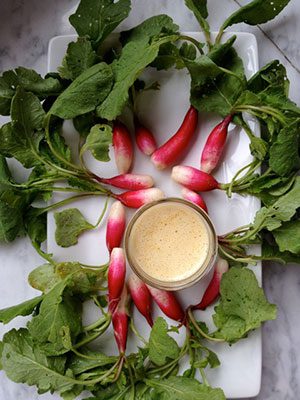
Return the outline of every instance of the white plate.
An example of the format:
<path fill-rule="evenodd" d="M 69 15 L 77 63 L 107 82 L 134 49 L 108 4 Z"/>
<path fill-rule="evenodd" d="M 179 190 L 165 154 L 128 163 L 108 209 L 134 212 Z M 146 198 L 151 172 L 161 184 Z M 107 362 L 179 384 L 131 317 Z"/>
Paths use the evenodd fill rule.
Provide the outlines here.
<path fill-rule="evenodd" d="M 206 369 L 210 384 L 214 387 L 222 387 L 227 398 L 255 397 L 260 391 L 262 350 L 261 339 L 261 330 L 249 334 L 249 337 L 232 346 L 222 344 L 210 345 L 220 358 L 221 366 L 213 370 Z M 151 69 L 146 75 L 147 79 L 158 80 L 161 86 L 160 91 L 149 91 L 142 95 L 138 110 L 141 119 L 156 135 L 159 146 L 177 130 L 189 106 L 189 77 L 186 70 L 161 72 Z M 222 191 L 215 191 L 203 195 L 208 205 L 210 215 L 216 227 L 218 233 L 224 233 L 252 221 L 254 216 L 260 205 L 259 201 L 252 197 L 241 197 L 235 194 L 230 201 Z M 52 213 L 48 213 L 48 251 L 54 254 L 57 260 L 79 260 L 88 264 L 96 265 L 108 261 L 108 255 L 105 245 L 105 219 L 99 229 L 86 233 L 80 237 L 78 245 L 65 249 L 57 246 L 54 237 L 55 225 Z M 229 182 L 237 170 L 251 161 L 247 135 L 231 125 L 224 161 L 215 175 L 220 182 Z M 145 173 L 153 175 L 157 187 L 161 188 L 167 196 L 180 196 L 180 187 L 170 179 L 170 169 L 162 172 L 157 171 L 146 157 L 136 149 L 135 153 L 134 172 Z M 198 131 L 188 153 L 181 161 L 181 163 L 198 167 L 202 148 L 208 134 L 212 128 L 220 119 L 214 116 L 200 115 Z M 238 33 L 235 47 L 243 60 L 247 77 L 251 76 L 258 68 L 257 42 L 254 36 L 248 33 Z M 54 37 L 49 43 L 48 70 L 54 72 L 61 63 L 69 42 L 76 38 L 72 35 Z M 92 223 L 96 221 L 104 203 L 103 198 L 90 198 L 71 205 L 79 208 L 87 219 Z M 179 293 L 183 304 L 187 305 L 199 301 L 210 278 L 209 276 L 202 283 Z M 117 171 L 111 154 L 112 162 L 101 163 L 89 158 L 87 163 L 98 174 L 106 177 L 116 175 Z M 97 342 L 97 347 L 108 354 L 117 352 L 111 331 Z M 67 141 L 76 149 L 78 136 L 70 122 L 65 125 Z M 138 328 L 147 338 L 149 331 L 144 319 L 135 310 L 134 317 Z M 86 323 L 97 318 L 97 311 L 87 306 Z M 213 308 L 198 316 L 210 323 Z M 134 351 L 137 343 L 130 337 L 128 351 Z M 261 266 L 259 263 L 255 268 L 256 275 L 261 283 Z M 193 32 L 191 35 L 200 41 L 201 35 Z M 63 195 L 56 195 L 55 200 L 62 199 Z M 128 220 L 133 212 L 128 211 L 127 214 Z M 179 337 L 179 342 L 184 337 L 183 332 Z M 155 307 L 156 315 L 160 314 Z"/>

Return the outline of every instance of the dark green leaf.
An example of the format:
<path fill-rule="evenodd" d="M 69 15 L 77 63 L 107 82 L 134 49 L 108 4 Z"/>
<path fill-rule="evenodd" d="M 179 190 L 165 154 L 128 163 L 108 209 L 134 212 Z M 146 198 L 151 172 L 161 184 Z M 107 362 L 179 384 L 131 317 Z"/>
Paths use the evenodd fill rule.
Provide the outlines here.
<path fill-rule="evenodd" d="M 130 0 L 120 0 L 116 1 L 112 0 L 81 0 L 75 13 L 69 17 L 70 22 L 76 30 L 79 36 L 88 36 L 96 47 L 127 17 L 130 11 L 130 7 L 131 3 Z"/>
<path fill-rule="evenodd" d="M 74 294 L 92 294 L 98 292 L 105 278 L 105 272 L 97 269 L 82 268 L 79 263 L 71 262 L 66 263 L 59 263 L 55 265 L 49 264 L 45 264 L 35 269 L 30 273 L 28 278 L 29 282 L 32 287 L 45 293 L 49 292 L 57 283 L 69 276 L 70 278 L 68 286 Z"/>
<path fill-rule="evenodd" d="M 85 268 L 81 267 L 80 263 L 70 262 L 65 263 L 57 263 L 55 270 L 56 275 L 63 279 L 71 275 L 71 279 L 69 281 L 68 286 L 72 291 L 73 293 L 86 294 L 90 294 L 97 293 L 102 285 L 105 278 L 105 271 L 101 270 Z"/>
<path fill-rule="evenodd" d="M 168 326 L 165 320 L 161 317 L 156 319 L 156 320 L 151 331 L 149 342 L 149 357 L 152 362 L 159 366 L 164 365 L 168 359 L 174 359 L 178 357 L 179 353 L 179 348 L 176 342 L 173 338 L 168 335 Z"/>
<path fill-rule="evenodd" d="M 45 264 L 36 268 L 32 271 L 30 273 L 28 277 L 28 281 L 31 286 L 35 289 L 39 290 L 45 293 L 49 292 L 57 283 L 61 281 L 61 279 L 55 272 L 55 266 L 51 264 Z"/>
<path fill-rule="evenodd" d="M 208 82 L 201 87 L 201 89 L 197 88 L 192 88 L 191 93 L 191 103 L 199 110 L 209 112 L 215 112 L 224 117 L 231 113 L 234 104 L 242 92 L 244 87 L 243 83 L 245 79 L 244 74 L 244 69 L 242 61 L 236 54 L 235 50 L 232 49 L 228 51 L 226 59 L 227 59 L 226 63 L 222 64 L 223 67 L 231 71 L 240 78 L 227 74 L 221 75 L 214 80 Z"/>
<path fill-rule="evenodd" d="M 207 4 L 207 0 L 185 0 L 185 3 L 188 8 L 192 11 L 204 32 L 209 33 L 210 30 L 209 25 L 206 19 L 208 17 Z"/>
<path fill-rule="evenodd" d="M 3 74 L 0 78 L 0 115 L 9 115 L 10 113 L 11 100 L 14 95 L 16 86 L 15 87 L 16 83 L 15 75 L 13 71 L 7 71 L 3 73 Z"/>
<path fill-rule="evenodd" d="M 283 252 L 281 252 L 276 244 L 272 245 L 266 242 L 263 242 L 262 251 L 262 255 L 265 260 L 269 260 L 281 263 L 282 264 L 287 264 L 291 263 L 300 264 L 300 256 L 295 255 L 287 251 Z"/>
<path fill-rule="evenodd" d="M 29 91 L 35 94 L 42 99 L 52 95 L 58 95 L 63 89 L 61 84 L 59 80 L 53 77 L 47 77 L 44 79 L 37 73 L 33 70 L 22 67 L 18 67 L 15 71 L 10 70 L 3 73 L 2 77 L 0 77 L 0 115 L 9 115 L 10 113 L 11 101 L 15 93 L 16 87 L 21 86 L 24 90 Z"/>
<path fill-rule="evenodd" d="M 101 105 L 97 107 L 97 114 L 101 117 L 109 120 L 113 120 L 122 113 L 123 109 L 127 102 L 129 97 L 128 92 L 129 89 L 147 65 L 148 65 L 157 57 L 160 46 L 165 43 L 175 40 L 175 36 L 165 36 L 167 37 L 154 38 L 149 44 L 149 38 L 145 38 L 128 42 L 123 49 L 120 58 L 113 62 L 112 66 L 115 82 L 112 90 L 108 96 Z"/>
<path fill-rule="evenodd" d="M 58 245 L 62 247 L 69 247 L 78 243 L 78 236 L 86 230 L 90 230 L 94 228 L 94 226 L 86 221 L 81 212 L 76 208 L 70 208 L 54 214 L 56 225 L 55 238 Z"/>
<path fill-rule="evenodd" d="M 280 227 L 283 222 L 289 221 L 293 217 L 300 205 L 300 177 L 297 177 L 293 186 L 287 193 L 279 197 L 280 198 L 269 207 L 262 207 L 256 214 L 254 222 L 252 227 L 255 231 L 265 229 L 272 231 Z"/>
<path fill-rule="evenodd" d="M 68 367 L 73 371 L 74 375 L 78 375 L 93 369 L 97 367 L 103 367 L 114 364 L 117 360 L 117 356 L 107 356 L 104 354 L 86 349 L 80 351 L 88 358 L 86 358 L 73 355 L 69 362 Z M 88 359 L 89 356 L 92 359 Z"/>
<path fill-rule="evenodd" d="M 265 296 L 263 289 L 258 286 L 257 280 L 253 272 L 245 268 L 240 268 L 232 267 L 228 272 L 224 274 L 221 282 L 220 291 L 221 298 L 219 305 L 215 307 L 215 313 L 213 316 L 214 323 L 218 329 L 215 334 L 218 337 L 222 337 L 228 342 L 232 343 L 246 336 L 250 331 L 259 327 L 262 322 L 276 318 L 276 306 L 268 302 Z"/>
<path fill-rule="evenodd" d="M 81 322 L 81 303 L 65 291 L 69 281 L 71 280 L 69 276 L 57 284 L 45 295 L 40 307 L 39 314 L 32 319 L 28 326 L 29 331 L 34 341 L 40 344 L 45 352 L 50 355 L 57 355 L 65 353 L 68 349 L 68 344 L 74 340 L 81 331 L 82 327 Z"/>
<path fill-rule="evenodd" d="M 156 37 L 160 35 L 169 35 L 178 33 L 178 29 L 179 29 L 178 25 L 174 24 L 172 18 L 164 14 L 151 17 L 147 19 L 137 26 L 127 31 L 121 32 L 121 41 L 123 45 L 131 41 L 135 41 L 147 39 L 150 41 L 150 39 Z"/>
<path fill-rule="evenodd" d="M 274 60 L 259 70 L 256 74 L 252 76 L 248 83 L 247 87 L 251 92 L 258 93 L 264 90 L 270 86 L 274 86 L 281 87 L 283 93 L 288 94 L 289 84 L 285 67 L 277 60 Z"/>
<path fill-rule="evenodd" d="M 63 362 L 63 357 L 48 358 L 42 353 L 38 347 L 34 345 L 27 329 L 22 329 L 16 330 L 14 329 L 4 335 L 3 342 L 4 346 L 2 356 L 3 369 L 11 380 L 18 383 L 25 383 L 30 386 L 35 385 L 38 387 L 40 393 L 44 393 L 47 391 L 52 391 L 56 390 L 60 392 L 68 390 L 73 387 L 75 382 L 72 378 L 71 374 L 65 375 L 62 370 Z"/>
<path fill-rule="evenodd" d="M 39 296 L 34 298 L 14 306 L 0 310 L 0 321 L 4 324 L 6 324 L 18 316 L 26 316 L 32 314 L 32 313 L 38 304 L 42 301 L 43 297 L 44 296 Z"/>
<path fill-rule="evenodd" d="M 47 238 L 47 213 L 41 213 L 39 208 L 30 207 L 28 211 L 25 216 L 25 227 L 26 231 L 32 242 L 40 246 Z"/>
<path fill-rule="evenodd" d="M 38 155 L 40 142 L 45 134 L 42 132 L 45 113 L 38 98 L 31 93 L 25 92 L 22 88 L 18 88 L 12 100 L 11 113 L 12 123 L 3 125 L 0 132 L 0 150 L 3 155 L 16 158 L 19 161 L 27 168 L 29 168 L 42 163 Z"/>
<path fill-rule="evenodd" d="M 50 110 L 50 113 L 58 116 L 63 119 L 71 119 L 94 110 L 107 96 L 112 88 L 113 78 L 111 67 L 104 63 L 100 63 L 91 67 L 85 71 L 73 81 L 69 87 L 57 98 Z"/>
<path fill-rule="evenodd" d="M 287 176 L 294 171 L 298 170 L 300 166 L 299 147 L 299 122 L 298 120 L 280 130 L 276 140 L 272 145 L 270 149 L 270 156 L 269 165 L 272 170 L 276 173 L 281 176 Z"/>
<path fill-rule="evenodd" d="M 250 25 L 256 25 L 265 23 L 273 19 L 283 10 L 290 0 L 254 0 L 245 6 L 241 8 L 234 13 L 227 19 L 223 25 L 224 29 L 231 25 L 243 22 Z"/>
<path fill-rule="evenodd" d="M 261 138 L 253 135 L 251 138 L 250 147 L 251 154 L 257 159 L 260 160 L 264 160 L 268 150 L 268 145 L 266 141 L 265 141 Z"/>
<path fill-rule="evenodd" d="M 174 67 L 178 69 L 184 68 L 185 65 L 180 54 L 179 50 L 174 43 L 166 43 L 160 47 L 158 55 L 155 59 L 151 64 L 151 66 L 156 68 L 158 70 L 167 70 L 170 68 Z"/>
<path fill-rule="evenodd" d="M 96 159 L 100 161 L 106 161 L 106 162 L 110 160 L 109 153 L 109 147 L 112 142 L 112 129 L 109 125 L 101 124 L 97 124 L 91 128 L 89 135 L 87 137 L 86 142 L 81 151 L 89 150 Z"/>
<path fill-rule="evenodd" d="M 58 69 L 62 78 L 72 80 L 76 79 L 79 75 L 92 66 L 97 62 L 97 57 L 96 53 L 93 49 L 90 41 L 85 37 L 79 37 L 76 42 L 71 42 L 68 46 L 67 51 L 62 63 L 62 66 Z"/>
<path fill-rule="evenodd" d="M 96 119 L 94 113 L 90 113 L 84 114 L 76 117 L 73 119 L 73 123 L 74 127 L 83 138 L 87 138 L 86 137 L 89 133 L 91 129 L 96 123 Z"/>
<path fill-rule="evenodd" d="M 300 220 L 296 220 L 294 221 L 286 222 L 279 228 L 273 231 L 273 235 L 279 247 L 280 252 L 284 252 L 287 251 L 296 255 L 300 256 Z"/>
<path fill-rule="evenodd" d="M 171 377 L 167 379 L 147 379 L 146 382 L 147 384 L 155 389 L 155 392 L 160 394 L 159 400 L 225 400 L 224 392 L 220 389 L 214 389 L 208 386 L 202 384 L 198 381 L 196 379 L 179 376 Z"/>

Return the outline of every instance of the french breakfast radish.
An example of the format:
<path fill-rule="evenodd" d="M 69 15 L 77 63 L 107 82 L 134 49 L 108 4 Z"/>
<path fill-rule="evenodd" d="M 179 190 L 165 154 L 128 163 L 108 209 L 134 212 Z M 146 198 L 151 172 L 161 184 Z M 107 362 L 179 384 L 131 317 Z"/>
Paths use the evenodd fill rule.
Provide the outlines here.
<path fill-rule="evenodd" d="M 197 205 L 201 208 L 207 213 L 208 213 L 208 210 L 205 202 L 203 198 L 197 193 L 186 188 L 183 188 L 181 194 L 182 192 L 182 197 L 186 200 L 187 200 Z"/>
<path fill-rule="evenodd" d="M 173 166 L 171 178 L 190 190 L 198 192 L 210 191 L 216 189 L 220 189 L 221 186 L 212 175 L 211 175 L 192 167 L 179 165 L 174 167 Z"/>
<path fill-rule="evenodd" d="M 106 241 L 107 249 L 111 252 L 115 248 L 120 247 L 125 229 L 126 224 L 126 220 L 125 211 L 124 207 L 120 201 L 115 201 L 112 205 L 109 214 L 107 223 L 106 234 Z"/>
<path fill-rule="evenodd" d="M 117 345 L 121 356 L 125 354 L 127 340 L 128 330 L 128 322 L 129 318 L 128 309 L 128 304 L 130 300 L 130 296 L 129 296 L 126 284 L 125 284 L 121 293 L 120 300 L 117 305 L 115 310 L 112 315 L 112 321 L 114 330 L 114 334 Z"/>
<path fill-rule="evenodd" d="M 116 187 L 129 190 L 138 190 L 142 189 L 151 188 L 154 184 L 153 178 L 149 175 L 136 174 L 132 174 L 128 173 L 129 174 L 123 174 L 115 176 L 111 178 L 97 178 L 98 181 L 102 183 L 110 185 Z"/>
<path fill-rule="evenodd" d="M 120 299 L 121 294 L 124 286 L 126 270 L 126 262 L 124 252 L 122 248 L 113 248 L 112 253 L 111 251 L 110 261 L 108 269 L 108 289 L 109 311 L 113 313 Z"/>
<path fill-rule="evenodd" d="M 192 306 L 192 309 L 204 310 L 206 308 L 210 305 L 216 300 L 219 295 L 220 291 L 220 285 L 223 274 L 228 271 L 229 267 L 228 262 L 222 258 L 218 258 L 212 279 L 209 284 L 204 294 L 200 303 L 196 305 Z"/>
<path fill-rule="evenodd" d="M 227 136 L 228 131 L 228 127 L 233 118 L 232 115 L 229 115 L 219 124 L 215 127 L 209 135 L 205 144 L 201 157 L 201 165 L 200 169 L 205 172 L 210 174 L 218 165 L 223 152 Z"/>
<path fill-rule="evenodd" d="M 192 106 L 191 106 L 186 114 L 181 126 L 175 134 L 165 143 L 154 152 L 151 157 L 151 160 L 157 168 L 161 170 L 166 168 L 175 164 L 178 159 L 182 156 L 184 152 L 187 148 L 196 130 L 197 125 L 198 121 L 198 111 Z"/>
<path fill-rule="evenodd" d="M 139 311 L 145 318 L 151 327 L 153 326 L 153 321 L 151 313 L 152 305 L 152 300 L 151 295 L 148 288 L 144 282 L 138 277 L 132 273 L 128 280 L 128 285 L 132 300 Z"/>
<path fill-rule="evenodd" d="M 170 318 L 181 323 L 184 322 L 185 314 L 181 306 L 173 292 L 163 290 L 151 287 L 152 286 L 147 285 L 151 295 L 158 306 L 165 315 Z"/>
<path fill-rule="evenodd" d="M 114 197 L 120 201 L 126 206 L 132 208 L 138 208 L 150 202 L 162 199 L 164 196 L 164 194 L 160 189 L 156 188 L 148 188 L 150 189 L 145 189 L 141 190 L 124 192 L 125 193 L 119 194 L 114 194 Z"/>
<path fill-rule="evenodd" d="M 133 158 L 133 147 L 130 135 L 128 130 L 126 126 L 120 122 L 116 121 L 113 126 L 113 135 L 112 140 L 117 168 L 120 174 L 126 174 L 130 169 L 132 164 Z"/>
<path fill-rule="evenodd" d="M 141 124 L 137 118 L 135 118 L 135 135 L 136 143 L 140 151 L 144 154 L 150 156 L 157 148 L 156 140 L 155 139 L 151 131 Z"/>

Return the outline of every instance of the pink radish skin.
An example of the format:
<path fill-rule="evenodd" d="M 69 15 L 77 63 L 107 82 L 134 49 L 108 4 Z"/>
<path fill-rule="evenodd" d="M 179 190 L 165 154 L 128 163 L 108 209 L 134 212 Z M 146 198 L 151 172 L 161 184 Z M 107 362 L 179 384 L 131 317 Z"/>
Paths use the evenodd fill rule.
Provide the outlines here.
<path fill-rule="evenodd" d="M 228 263 L 226 260 L 219 258 L 216 264 L 215 270 L 212 279 L 207 288 L 204 294 L 200 303 L 191 307 L 194 309 L 201 310 L 203 310 L 213 303 L 218 297 L 220 292 L 220 285 L 223 274 L 228 271 L 229 268 Z"/>
<path fill-rule="evenodd" d="M 151 295 L 158 306 L 165 315 L 171 319 L 183 323 L 185 318 L 185 314 L 181 306 L 176 298 L 174 293 L 168 291 L 157 289 L 147 285 Z"/>
<path fill-rule="evenodd" d="M 135 274 L 131 274 L 128 281 L 128 285 L 132 300 L 139 311 L 145 318 L 151 327 L 153 326 L 153 321 L 151 313 L 152 309 L 152 299 L 149 290 L 144 282 L 138 278 Z"/>
<path fill-rule="evenodd" d="M 124 252 L 122 248 L 114 248 L 111 253 L 110 261 L 108 271 L 108 289 L 109 309 L 110 313 L 114 311 L 120 299 L 121 294 L 124 286 L 126 270 L 126 264 Z"/>
<path fill-rule="evenodd" d="M 121 356 L 125 354 L 127 340 L 128 330 L 128 310 L 129 296 L 127 288 L 125 284 L 121 294 L 120 300 L 115 310 L 112 315 L 112 321 L 114 330 L 114 334 L 115 338 Z"/>
<path fill-rule="evenodd" d="M 126 206 L 132 208 L 138 208 L 150 202 L 158 200 L 164 198 L 164 194 L 160 189 L 156 188 L 151 188 L 149 189 L 140 190 L 134 191 L 130 191 L 117 195 L 115 193 L 114 197 L 120 201 Z"/>
<path fill-rule="evenodd" d="M 116 187 L 129 190 L 138 190 L 142 189 L 151 188 L 154 184 L 153 178 L 152 177 L 148 175 L 134 174 L 124 174 L 109 178 L 102 178 L 96 179 L 102 183 L 110 185 Z"/>
<path fill-rule="evenodd" d="M 207 214 L 208 212 L 207 206 L 203 198 L 197 193 L 186 188 L 183 188 L 181 194 L 182 192 L 182 197 L 186 200 L 191 202 L 202 208 Z"/>
<path fill-rule="evenodd" d="M 154 164 L 157 168 L 161 170 L 167 167 L 174 165 L 177 160 L 182 156 L 185 150 L 186 150 L 197 127 L 198 119 L 198 112 L 192 105 L 186 114 L 181 126 L 175 134 L 164 144 L 155 151 L 152 155 L 151 159 Z"/>
<path fill-rule="evenodd" d="M 132 164 L 133 158 L 133 147 L 130 135 L 128 130 L 125 125 L 118 121 L 115 121 L 113 128 L 113 139 L 112 139 L 115 157 L 117 168 L 120 174 L 126 174 L 130 169 Z"/>
<path fill-rule="evenodd" d="M 224 148 L 227 136 L 228 131 L 228 127 L 232 119 L 232 115 L 229 115 L 219 124 L 214 128 L 208 137 L 202 152 L 200 168 L 203 171 L 210 174 L 218 165 L 222 155 Z"/>
<path fill-rule="evenodd" d="M 125 229 L 126 223 L 125 209 L 120 201 L 116 201 L 112 204 L 108 218 L 106 232 L 106 242 L 107 248 L 110 253 L 115 248 L 120 247 Z"/>
<path fill-rule="evenodd" d="M 210 191 L 216 189 L 221 188 L 220 184 L 216 181 L 214 177 L 204 172 L 192 167 L 188 166 L 179 166 L 181 165 L 173 167 L 172 172 L 172 179 L 179 183 L 185 187 L 193 191 L 200 192 Z"/>
<path fill-rule="evenodd" d="M 157 146 L 156 141 L 151 131 L 144 127 L 136 118 L 135 123 L 135 135 L 136 143 L 140 151 L 144 154 L 150 156 L 157 148 Z"/>

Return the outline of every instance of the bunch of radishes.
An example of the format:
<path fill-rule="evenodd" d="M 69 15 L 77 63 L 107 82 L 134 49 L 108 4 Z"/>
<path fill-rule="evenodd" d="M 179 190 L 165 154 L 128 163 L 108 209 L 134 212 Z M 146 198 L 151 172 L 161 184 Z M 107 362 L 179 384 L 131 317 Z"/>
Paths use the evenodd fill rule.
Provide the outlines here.
<path fill-rule="evenodd" d="M 165 315 L 181 324 L 186 323 L 186 315 L 174 293 L 157 289 L 147 285 L 131 272 L 126 284 L 126 259 L 121 245 L 126 224 L 125 210 L 123 204 L 129 207 L 137 208 L 149 202 L 163 197 L 163 193 L 158 189 L 154 188 L 150 189 L 153 185 L 153 177 L 146 175 L 136 175 L 128 173 L 131 167 L 133 159 L 133 145 L 127 128 L 121 122 L 115 122 L 113 130 L 113 144 L 117 168 L 121 175 L 109 179 L 103 178 L 97 178 L 100 182 L 131 191 L 114 196 L 117 200 L 112 206 L 108 218 L 106 236 L 106 242 L 110 257 L 108 273 L 108 293 L 109 311 L 112 317 L 115 337 L 121 358 L 124 358 L 127 340 L 129 317 L 129 297 L 131 297 L 136 307 L 151 326 L 153 325 L 152 308 L 153 299 Z M 233 116 L 228 116 L 218 125 L 211 132 L 204 147 L 201 158 L 201 170 L 187 166 L 177 166 L 173 167 L 172 175 L 173 179 L 185 186 L 182 191 L 183 198 L 192 202 L 207 211 L 206 204 L 198 192 L 220 188 L 220 184 L 209 174 L 218 166 L 225 144 L 229 124 Z M 164 144 L 158 149 L 153 134 L 141 124 L 139 120 L 135 118 L 135 137 L 138 148 L 145 154 L 151 156 L 151 160 L 158 169 L 162 169 L 173 166 L 187 148 L 196 130 L 198 119 L 198 112 L 191 105 L 178 131 Z M 220 283 L 223 273 L 228 270 L 228 262 L 219 258 L 216 264 L 213 277 L 204 294 L 200 303 L 190 308 L 202 310 L 215 301 L 219 294 Z"/>

